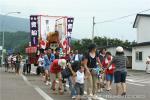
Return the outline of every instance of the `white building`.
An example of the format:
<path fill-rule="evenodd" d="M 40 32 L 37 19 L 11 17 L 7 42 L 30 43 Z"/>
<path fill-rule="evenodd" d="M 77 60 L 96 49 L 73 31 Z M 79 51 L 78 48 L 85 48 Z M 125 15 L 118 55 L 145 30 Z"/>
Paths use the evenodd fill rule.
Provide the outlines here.
<path fill-rule="evenodd" d="M 145 62 L 147 61 L 145 61 L 148 56 L 150 56 L 150 15 L 144 14 L 137 14 L 133 27 L 134 28 L 138 29 L 137 30 L 137 44 L 133 46 L 132 51 L 132 69 L 135 70 L 145 70 L 146 68 L 146 64 Z"/>

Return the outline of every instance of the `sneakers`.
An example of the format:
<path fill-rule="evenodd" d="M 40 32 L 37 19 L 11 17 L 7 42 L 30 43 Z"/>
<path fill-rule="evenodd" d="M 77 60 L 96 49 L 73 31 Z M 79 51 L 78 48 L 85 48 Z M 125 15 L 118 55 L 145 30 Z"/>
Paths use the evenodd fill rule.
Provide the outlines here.
<path fill-rule="evenodd" d="M 76 97 L 77 96 L 72 96 L 72 99 L 75 99 Z"/>
<path fill-rule="evenodd" d="M 98 97 L 97 95 L 94 95 L 93 98 L 94 99 L 96 100 Z"/>
<path fill-rule="evenodd" d="M 94 100 L 90 97 L 88 97 L 87 100 Z"/>
<path fill-rule="evenodd" d="M 93 97 L 93 94 L 88 95 L 91 97 Z"/>
<path fill-rule="evenodd" d="M 49 82 L 47 80 L 46 85 L 49 85 Z"/>
<path fill-rule="evenodd" d="M 98 93 L 103 92 L 103 89 L 102 88 L 98 90 Z"/>

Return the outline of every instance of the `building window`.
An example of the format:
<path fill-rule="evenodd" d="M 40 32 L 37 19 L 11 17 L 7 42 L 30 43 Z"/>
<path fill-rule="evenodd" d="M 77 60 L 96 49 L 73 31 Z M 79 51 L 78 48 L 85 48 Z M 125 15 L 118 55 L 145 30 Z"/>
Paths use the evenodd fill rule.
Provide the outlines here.
<path fill-rule="evenodd" d="M 143 57 L 142 56 L 142 52 L 136 52 L 136 60 L 138 61 L 142 61 Z"/>

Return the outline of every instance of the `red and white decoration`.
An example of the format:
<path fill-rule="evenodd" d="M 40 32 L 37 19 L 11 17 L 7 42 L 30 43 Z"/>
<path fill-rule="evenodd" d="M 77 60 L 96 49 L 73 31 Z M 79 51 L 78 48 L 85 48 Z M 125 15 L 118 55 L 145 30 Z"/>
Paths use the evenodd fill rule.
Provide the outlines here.
<path fill-rule="evenodd" d="M 26 48 L 26 53 L 36 53 L 37 51 L 37 47 L 30 47 Z"/>
<path fill-rule="evenodd" d="M 40 42 L 40 47 L 41 49 L 45 49 L 46 47 L 46 41 L 42 40 Z"/>

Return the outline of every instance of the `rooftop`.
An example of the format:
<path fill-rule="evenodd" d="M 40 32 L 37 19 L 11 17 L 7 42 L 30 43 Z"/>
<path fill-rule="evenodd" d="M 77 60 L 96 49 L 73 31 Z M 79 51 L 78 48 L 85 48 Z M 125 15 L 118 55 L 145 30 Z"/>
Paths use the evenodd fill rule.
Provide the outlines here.
<path fill-rule="evenodd" d="M 138 23 L 140 18 L 143 17 L 150 17 L 150 14 L 137 14 L 133 25 L 133 28 L 137 28 Z"/>
<path fill-rule="evenodd" d="M 138 43 L 134 45 L 133 46 L 133 47 L 144 46 L 150 46 L 150 41 L 148 42 L 146 42 Z"/>

